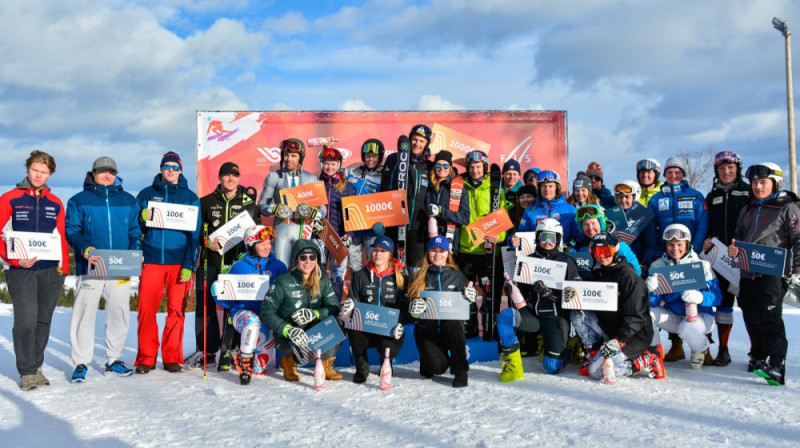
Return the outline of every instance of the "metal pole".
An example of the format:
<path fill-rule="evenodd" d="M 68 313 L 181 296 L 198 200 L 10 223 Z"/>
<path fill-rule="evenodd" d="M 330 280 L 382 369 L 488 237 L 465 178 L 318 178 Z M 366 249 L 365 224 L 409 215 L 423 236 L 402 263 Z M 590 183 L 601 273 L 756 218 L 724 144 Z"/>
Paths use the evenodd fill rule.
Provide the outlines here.
<path fill-rule="evenodd" d="M 794 111 L 793 98 L 792 68 L 791 61 L 791 33 L 787 25 L 784 34 L 785 38 L 786 58 L 787 101 L 787 112 L 789 137 L 788 141 L 791 184 L 791 192 L 798 193 L 797 185 L 796 164 L 795 139 Z"/>

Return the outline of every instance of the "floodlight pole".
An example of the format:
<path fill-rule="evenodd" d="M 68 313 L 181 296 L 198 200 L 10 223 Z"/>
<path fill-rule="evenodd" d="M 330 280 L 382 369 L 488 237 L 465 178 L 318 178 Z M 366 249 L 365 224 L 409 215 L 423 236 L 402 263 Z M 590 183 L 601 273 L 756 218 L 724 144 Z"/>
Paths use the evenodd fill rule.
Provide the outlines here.
<path fill-rule="evenodd" d="M 796 156 L 795 149 L 795 132 L 794 117 L 793 94 L 792 72 L 791 59 L 791 33 L 788 24 L 786 20 L 775 17 L 772 21 L 773 26 L 782 33 L 785 39 L 786 65 L 787 99 L 788 139 L 789 159 L 791 184 L 791 191 L 797 194 Z"/>

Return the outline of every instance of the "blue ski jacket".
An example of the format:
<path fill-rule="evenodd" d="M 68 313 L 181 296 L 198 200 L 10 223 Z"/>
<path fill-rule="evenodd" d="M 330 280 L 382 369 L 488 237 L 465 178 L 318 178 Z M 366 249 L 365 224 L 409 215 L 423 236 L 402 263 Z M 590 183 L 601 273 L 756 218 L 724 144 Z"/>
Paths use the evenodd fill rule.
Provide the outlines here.
<path fill-rule="evenodd" d="M 651 264 L 650 269 L 680 264 L 689 264 L 697 262 L 702 263 L 706 280 L 706 287 L 699 290 L 703 295 L 703 302 L 698 305 L 698 313 L 706 313 L 711 315 L 715 315 L 714 307 L 720 305 L 722 298 L 722 294 L 720 289 L 718 280 L 711 270 L 710 263 L 702 259 L 693 251 L 680 260 L 671 260 L 666 254 Z M 682 293 L 680 292 L 660 295 L 650 292 L 649 297 L 651 307 L 661 306 L 679 315 L 686 315 L 685 303 L 682 299 Z"/>
<path fill-rule="evenodd" d="M 275 257 L 273 252 L 267 258 L 263 258 L 247 253 L 242 259 L 233 264 L 228 274 L 239 275 L 257 274 L 270 276 L 270 283 L 274 281 L 278 276 L 288 272 L 286 265 Z M 238 301 L 220 300 L 214 295 L 214 299 L 220 306 L 231 310 L 231 315 L 240 310 L 246 309 L 252 311 L 257 314 L 260 314 L 261 306 L 261 301 Z"/>
<path fill-rule="evenodd" d="M 539 221 L 546 218 L 550 218 L 557 219 L 561 224 L 563 232 L 562 240 L 565 244 L 572 240 L 578 240 L 582 234 L 575 221 L 575 217 L 577 209 L 566 201 L 562 194 L 548 202 L 538 197 L 534 204 L 525 210 L 519 224 L 518 232 L 534 232 Z"/>
<path fill-rule="evenodd" d="M 707 210 L 703 194 L 689 186 L 685 180 L 678 184 L 665 184 L 661 186 L 661 191 L 653 196 L 648 203 L 648 208 L 653 212 L 657 238 L 649 244 L 655 244 L 656 248 L 650 247 L 658 257 L 664 254 L 664 246 L 661 241 L 663 232 L 666 227 L 674 223 L 679 223 L 684 225 L 691 231 L 693 248 L 701 249 L 708 230 L 708 223 Z"/>

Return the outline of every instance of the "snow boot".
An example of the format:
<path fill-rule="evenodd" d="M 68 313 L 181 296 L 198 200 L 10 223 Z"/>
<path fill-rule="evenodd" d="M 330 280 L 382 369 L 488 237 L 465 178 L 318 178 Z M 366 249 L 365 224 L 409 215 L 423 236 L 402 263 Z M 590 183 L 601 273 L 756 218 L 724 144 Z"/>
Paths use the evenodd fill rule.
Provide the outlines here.
<path fill-rule="evenodd" d="M 785 385 L 785 361 L 782 359 L 770 357 L 769 363 L 763 362 L 758 365 L 754 370 L 754 373 L 760 377 L 765 379 L 769 384 L 774 386 Z"/>
<path fill-rule="evenodd" d="M 151 370 L 155 369 L 155 366 L 141 364 L 141 365 L 136 366 L 135 371 L 136 374 L 146 374 L 150 372 Z"/>
<path fill-rule="evenodd" d="M 248 354 L 240 354 L 239 361 L 240 368 L 240 372 L 239 376 L 241 385 L 248 385 L 251 380 L 253 371 L 253 367 L 254 353 Z"/>
<path fill-rule="evenodd" d="M 323 365 L 325 373 L 326 380 L 331 381 L 335 381 L 342 380 L 343 376 L 339 373 L 334 370 L 333 365 L 335 360 L 335 356 L 325 361 L 323 361 Z"/>
<path fill-rule="evenodd" d="M 177 363 L 165 363 L 164 365 L 164 369 L 171 373 L 179 373 L 183 371 L 183 367 L 181 364 Z"/>
<path fill-rule="evenodd" d="M 299 381 L 300 378 L 297 372 L 297 366 L 295 361 L 292 356 L 283 356 L 280 361 L 280 366 L 283 371 L 283 375 L 285 380 L 290 381 Z"/>
<path fill-rule="evenodd" d="M 369 363 L 366 356 L 358 356 L 355 358 L 356 372 L 353 377 L 353 383 L 360 384 L 364 383 L 369 375 Z"/>
<path fill-rule="evenodd" d="M 40 367 L 35 374 L 38 382 L 39 386 L 49 386 L 50 384 L 49 380 L 43 375 L 41 367 Z"/>
<path fill-rule="evenodd" d="M 34 390 L 40 387 L 35 374 L 29 375 L 21 375 L 21 382 L 20 386 L 21 390 L 26 391 Z"/>
<path fill-rule="evenodd" d="M 468 376 L 467 372 L 462 372 L 464 373 L 456 373 L 453 380 L 452 385 L 453 388 L 463 388 L 468 386 Z"/>
<path fill-rule="evenodd" d="M 717 356 L 712 363 L 717 366 L 726 366 L 731 363 L 731 358 L 729 352 L 728 346 L 720 346 L 718 352 Z"/>
<path fill-rule="evenodd" d="M 81 383 L 85 382 L 86 377 L 87 373 L 87 366 L 84 364 L 79 364 L 74 370 L 71 379 L 71 383 Z"/>
<path fill-rule="evenodd" d="M 514 346 L 501 349 L 503 354 L 502 369 L 500 376 L 500 381 L 504 383 L 513 381 L 524 378 L 524 374 L 519 344 L 515 344 Z"/>
<path fill-rule="evenodd" d="M 692 370 L 700 370 L 704 364 L 704 360 L 705 358 L 706 352 L 698 352 L 692 351 L 690 356 L 691 366 Z"/>
<path fill-rule="evenodd" d="M 671 348 L 668 352 L 664 357 L 664 361 L 668 362 L 672 362 L 680 360 L 687 358 L 686 357 L 683 346 L 683 341 L 678 335 L 674 333 L 670 333 L 669 338 L 672 342 Z"/>

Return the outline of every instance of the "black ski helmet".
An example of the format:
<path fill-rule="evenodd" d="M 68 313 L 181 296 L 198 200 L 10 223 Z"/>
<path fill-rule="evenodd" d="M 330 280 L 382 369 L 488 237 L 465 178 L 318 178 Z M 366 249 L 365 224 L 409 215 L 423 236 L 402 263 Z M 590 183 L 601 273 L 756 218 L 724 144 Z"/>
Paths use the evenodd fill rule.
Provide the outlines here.
<path fill-rule="evenodd" d="M 374 138 L 370 138 L 362 144 L 361 154 L 361 158 L 362 162 L 365 162 L 365 154 L 370 152 L 378 154 L 379 158 L 379 165 L 383 162 L 385 150 L 384 144 L 378 139 Z"/>
<path fill-rule="evenodd" d="M 409 134 L 409 140 L 415 135 L 423 136 L 427 141 L 424 151 L 425 155 L 430 153 L 430 144 L 432 140 L 432 136 L 433 134 L 431 128 L 424 124 L 418 124 L 413 126 Z"/>

